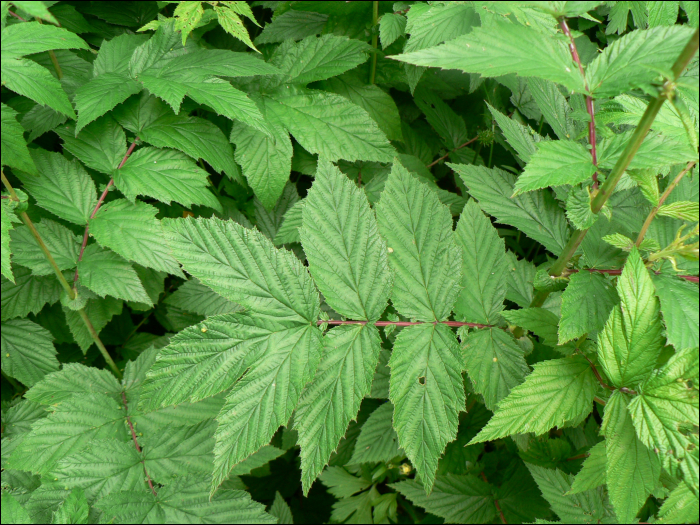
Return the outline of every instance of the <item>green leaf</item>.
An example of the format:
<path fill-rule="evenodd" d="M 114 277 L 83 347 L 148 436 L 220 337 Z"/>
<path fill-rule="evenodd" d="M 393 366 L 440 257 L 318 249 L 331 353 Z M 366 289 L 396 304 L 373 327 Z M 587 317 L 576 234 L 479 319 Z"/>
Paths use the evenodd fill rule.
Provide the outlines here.
<path fill-rule="evenodd" d="M 564 212 L 549 193 L 544 191 L 525 194 L 512 197 L 515 179 L 513 175 L 497 168 L 489 169 L 484 167 L 446 163 L 458 173 L 469 190 L 470 194 L 479 201 L 479 206 L 487 213 L 496 217 L 498 222 L 511 225 L 542 244 L 555 255 L 560 253 L 568 241 L 569 230 Z"/>
<path fill-rule="evenodd" d="M 54 372 L 45 376 L 43 380 L 26 392 L 25 397 L 35 403 L 47 405 L 57 405 L 67 400 L 76 394 L 102 393 L 109 396 L 116 400 L 120 400 L 121 387 L 119 383 L 109 371 L 86 366 L 78 363 L 65 363 L 60 371 Z"/>
<path fill-rule="evenodd" d="M 304 149 L 332 161 L 343 159 L 350 161 L 360 160 L 390 162 L 395 154 L 394 149 L 365 110 L 338 95 L 319 91 L 309 90 L 303 94 L 282 96 L 277 94 L 274 99 L 266 98 L 265 103 L 269 118 L 272 114 L 294 137 Z"/>
<path fill-rule="evenodd" d="M 389 365 L 391 369 L 390 398 L 394 406 L 394 427 L 398 435 L 400 444 L 415 467 L 425 489 L 429 493 L 433 487 L 438 461 L 447 444 L 456 438 L 459 412 L 465 408 L 465 394 L 461 375 L 463 365 L 458 344 L 452 331 L 444 324 L 426 324 L 404 328 L 397 336 Z"/>
<path fill-rule="evenodd" d="M 597 391 L 598 383 L 587 361 L 581 355 L 567 358 L 545 361 L 535 364 L 533 372 L 527 377 L 524 383 L 512 389 L 509 395 L 499 403 L 497 410 L 487 425 L 469 444 L 498 439 L 509 435 L 530 432 L 541 435 L 556 426 L 563 427 L 567 421 L 578 419 L 592 410 L 593 398 Z"/>
<path fill-rule="evenodd" d="M 494 108 L 487 102 L 490 111 L 502 132 L 508 143 L 516 152 L 519 158 L 524 162 L 529 162 L 532 155 L 536 153 L 537 149 L 536 144 L 544 140 L 542 137 L 526 124 L 524 125 L 512 118 L 509 118 Z"/>
<path fill-rule="evenodd" d="M 585 492 L 596 488 L 606 483 L 606 474 L 607 470 L 606 441 L 601 441 L 592 447 L 589 451 L 588 456 L 583 463 L 581 469 L 576 476 L 567 495 Z"/>
<path fill-rule="evenodd" d="M 669 165 L 689 162 L 697 159 L 697 153 L 687 145 L 687 141 L 679 142 L 659 133 L 650 133 L 644 140 L 631 162 L 628 169 L 664 169 Z M 601 141 L 598 147 L 599 162 L 598 166 L 605 169 L 612 169 L 624 150 L 631 137 L 632 132 L 623 132 Z"/>
<path fill-rule="evenodd" d="M 56 351 L 52 342 L 53 338 L 48 330 L 26 319 L 16 319 L 3 322 L 1 326 L 2 338 L 2 372 L 29 386 L 33 385 L 40 381 L 45 375 L 58 369 L 59 365 L 56 355 Z"/>
<path fill-rule="evenodd" d="M 302 226 L 302 209 L 304 201 L 299 199 L 286 213 L 274 239 L 274 243 L 278 246 L 284 244 L 302 242 L 298 231 Z"/>
<path fill-rule="evenodd" d="M 504 256 L 505 252 L 504 242 L 498 235 L 497 231 L 475 202 L 471 199 L 466 205 L 460 217 L 455 234 L 455 240 L 462 253 L 462 288 L 454 307 L 455 311 L 464 321 L 483 324 L 494 324 L 499 320 L 506 292 L 506 281 L 507 263 Z"/>
<path fill-rule="evenodd" d="M 55 407 L 47 417 L 36 422 L 30 432 L 13 452 L 9 460 L 12 468 L 45 474 L 53 470 L 61 459 L 85 450 L 86 446 L 94 439 L 117 439 L 124 442 L 129 438 L 124 420 L 125 414 L 122 406 L 110 397 L 98 393 L 77 395 Z"/>
<path fill-rule="evenodd" d="M 187 207 L 195 204 L 206 205 L 221 212 L 221 205 L 212 193 L 207 190 L 208 183 L 206 171 L 202 170 L 193 160 L 183 153 L 174 150 L 145 147 L 133 153 L 122 168 L 114 172 L 114 181 L 116 186 L 130 201 L 134 202 L 137 195 L 146 195 L 168 204 L 173 200 Z"/>
<path fill-rule="evenodd" d="M 296 185 L 290 182 L 284 188 L 282 195 L 270 211 L 266 210 L 262 204 L 258 199 L 254 200 L 256 224 L 258 229 L 267 237 L 274 242 L 277 233 L 285 216 L 286 212 L 299 202 L 299 198 Z"/>
<path fill-rule="evenodd" d="M 155 217 L 158 212 L 157 208 L 139 201 L 131 203 L 125 199 L 117 199 L 102 206 L 95 217 L 89 220 L 90 233 L 100 245 L 110 249 L 128 260 L 135 262 L 144 266 L 176 275 L 182 275 L 177 262 L 172 255 L 166 234 L 160 222 Z"/>
<path fill-rule="evenodd" d="M 641 29 L 628 33 L 611 44 L 589 65 L 586 73 L 591 91 L 598 98 L 609 98 L 634 88 L 643 87 L 650 88 L 660 69 L 669 70 L 689 40 L 693 32 L 691 27 L 674 26 L 672 27 L 656 27 L 645 30 Z"/>
<path fill-rule="evenodd" d="M 660 206 L 657 212 L 657 215 L 670 217 L 681 220 L 691 222 L 697 222 L 699 215 L 699 207 L 698 202 L 682 201 L 678 201 L 673 203 Z"/>
<path fill-rule="evenodd" d="M 51 152 L 40 149 L 33 149 L 31 153 L 41 177 L 22 177 L 23 186 L 36 200 L 38 205 L 62 219 L 82 226 L 86 225 L 90 215 L 97 203 L 97 197 L 94 182 L 80 163 L 75 160 L 70 161 L 59 153 Z"/>
<path fill-rule="evenodd" d="M 537 146 L 537 150 L 531 158 L 524 171 L 518 178 L 516 182 L 514 195 L 551 186 L 574 185 L 587 180 L 595 173 L 596 169 L 592 162 L 590 152 L 586 148 L 577 142 L 555 141 L 540 142 Z"/>
<path fill-rule="evenodd" d="M 250 369 L 233 387 L 226 399 L 226 403 L 217 417 L 218 425 L 214 450 L 214 471 L 211 487 L 212 493 L 227 479 L 232 468 L 269 441 L 281 425 L 287 423 L 300 397 L 302 390 L 315 374 L 321 352 L 320 333 L 316 326 L 302 325 L 282 326 L 268 341 L 256 360 L 249 363 Z"/>
<path fill-rule="evenodd" d="M 262 467 L 271 461 L 279 457 L 285 453 L 285 450 L 270 445 L 266 445 L 261 448 L 250 456 L 247 459 L 235 466 L 231 472 L 230 477 L 248 475 L 254 470 Z"/>
<path fill-rule="evenodd" d="M 370 485 L 367 479 L 354 476 L 341 467 L 330 467 L 324 471 L 321 477 L 322 483 L 329 489 L 328 492 L 338 499 L 345 499 L 352 495 L 365 489 Z"/>
<path fill-rule="evenodd" d="M 49 11 L 44 2 L 28 1 L 13 1 L 12 4 L 33 17 L 42 19 L 58 25 L 59 23 Z"/>
<path fill-rule="evenodd" d="M 448 317 L 459 292 L 461 277 L 460 266 L 462 262 L 459 249 L 455 244 L 452 232 L 452 216 L 448 208 L 440 202 L 436 192 L 395 161 L 380 200 L 376 207 L 377 219 L 380 231 L 389 246 L 389 263 L 394 275 L 394 286 L 391 297 L 392 303 L 398 312 L 406 317 L 423 321 L 443 321 Z"/>
<path fill-rule="evenodd" d="M 576 494 L 569 495 L 574 480 L 573 476 L 558 469 L 554 470 L 529 464 L 527 466 L 546 500 L 550 503 L 552 510 L 556 513 L 563 523 L 599 523 L 605 521 L 614 521 L 614 516 L 611 516 L 605 507 L 603 488 L 599 488 Z"/>
<path fill-rule="evenodd" d="M 385 310 L 391 286 L 386 243 L 378 234 L 377 223 L 365 196 L 348 178 L 329 162 L 319 162 L 314 184 L 309 192 L 303 210 L 303 226 L 300 230 L 301 239 L 314 280 L 330 306 L 340 314 L 352 319 L 377 320 Z"/>
<path fill-rule="evenodd" d="M 392 426 L 393 406 L 391 402 L 387 402 L 374 410 L 362 427 L 355 446 L 354 452 L 349 464 L 376 463 L 385 463 L 400 455 L 401 451 L 398 444 L 398 437 Z"/>
<path fill-rule="evenodd" d="M 127 151 L 125 133 L 119 124 L 110 116 L 106 116 L 90 124 L 77 135 L 73 123 L 56 128 L 56 132 L 64 142 L 63 147 L 88 167 L 111 176 L 117 168 Z"/>
<path fill-rule="evenodd" d="M 87 499 L 83 490 L 79 488 L 75 488 L 70 493 L 66 499 L 60 504 L 57 510 L 53 513 L 52 523 L 58 524 L 79 523 L 88 523 L 88 516 L 90 508 Z"/>
<path fill-rule="evenodd" d="M 358 66 L 366 61 L 371 48 L 367 43 L 342 36 L 327 34 L 319 37 L 311 36 L 305 38 L 299 42 L 288 41 L 279 46 L 269 62 L 278 68 L 282 74 L 279 82 L 294 84 L 305 84 L 334 77 Z"/>
<path fill-rule="evenodd" d="M 128 79 L 129 61 L 136 48 L 143 44 L 147 39 L 147 35 L 138 35 L 126 33 L 114 37 L 110 40 L 103 41 L 93 64 L 92 72 L 95 77 L 108 73 L 115 73 L 125 75 Z"/>
<path fill-rule="evenodd" d="M 231 4 L 229 4 L 229 10 L 215 4 L 214 9 L 217 14 L 218 20 L 222 28 L 228 33 L 242 41 L 251 48 L 258 51 L 252 43 L 245 27 L 240 19 L 234 11 Z M 236 4 L 245 4 L 242 2 L 236 2 Z"/>
<path fill-rule="evenodd" d="M 628 399 L 619 391 L 615 391 L 606 404 L 602 430 L 606 437 L 605 446 L 607 458 L 606 478 L 609 495 L 619 521 L 625 523 L 632 522 L 636 515 L 658 483 L 661 467 L 657 456 L 637 438 L 632 420 L 627 409 Z"/>
<path fill-rule="evenodd" d="M 557 136 L 561 140 L 570 140 L 574 139 L 576 135 L 576 131 L 571 114 L 573 110 L 559 88 L 555 83 L 536 78 L 530 78 L 528 81 L 528 87 L 531 94 L 537 105 L 541 111 L 546 122 L 550 125 Z"/>
<path fill-rule="evenodd" d="M 665 275 L 654 275 L 652 278 L 661 307 L 661 311 L 666 329 L 666 338 L 669 344 L 673 345 L 678 350 L 697 346 L 699 328 L 698 299 L 698 291 L 696 286 L 684 280 Z"/>
<path fill-rule="evenodd" d="M 30 313 L 38 313 L 46 303 L 52 304 L 59 300 L 62 288 L 55 276 L 51 275 L 43 277 L 34 276 L 28 268 L 16 267 L 14 271 L 15 281 L 14 283 L 4 278 L 0 279 L 2 283 L 1 316 L 2 321 L 16 317 L 25 317 Z"/>
<path fill-rule="evenodd" d="M 277 523 L 280 525 L 289 524 L 289 525 L 293 524 L 293 518 L 291 510 L 287 503 L 278 491 L 276 491 L 274 500 L 268 511 L 269 514 L 277 518 Z"/>
<path fill-rule="evenodd" d="M 14 228 L 13 223 L 19 222 L 19 220 L 10 208 L 8 199 L 3 199 L 1 206 L 1 221 L 0 225 L 1 237 L 1 253 L 2 259 L 1 270 L 2 276 L 6 278 L 13 283 L 15 282 L 11 267 L 11 249 L 10 244 L 11 238 L 11 233 Z M 18 249 L 14 242 L 12 249 Z M 16 259 L 16 253 L 14 258 Z"/>
<path fill-rule="evenodd" d="M 241 165 L 243 172 L 261 203 L 268 209 L 272 208 L 280 197 L 288 181 L 291 172 L 292 144 L 287 132 L 279 126 L 269 126 L 272 135 L 267 135 L 244 124 L 236 122 L 232 129 L 230 139 L 236 146 L 235 159 Z"/>
<path fill-rule="evenodd" d="M 444 69 L 459 69 L 465 72 L 478 73 L 485 77 L 494 77 L 512 73 L 527 77 L 534 76 L 562 84 L 572 91 L 583 92 L 583 80 L 575 64 L 564 41 L 554 36 L 541 33 L 532 28 L 501 21 L 493 21 L 488 28 L 478 26 L 472 32 L 449 41 L 442 45 L 391 57 L 404 62 L 420 66 L 437 67 Z"/>
<path fill-rule="evenodd" d="M 464 120 L 451 109 L 441 98 L 431 91 L 422 87 L 417 89 L 414 95 L 414 101 L 419 108 L 425 115 L 427 120 L 435 130 L 442 140 L 444 145 L 449 149 L 455 149 L 468 141 L 466 126 Z"/>
<path fill-rule="evenodd" d="M 382 47 L 384 50 L 400 37 L 404 35 L 407 20 L 405 16 L 399 14 L 389 13 L 385 13 L 381 18 L 379 26 L 379 34 Z"/>
<path fill-rule="evenodd" d="M 185 476 L 175 482 L 160 488 L 156 496 L 142 487 L 136 491 L 114 492 L 96 502 L 95 506 L 102 510 L 104 516 L 114 523 L 185 522 L 231 522 L 271 524 L 275 523 L 275 518 L 264 512 L 264 506 L 252 500 L 249 494 L 240 490 L 223 490 L 209 496 L 207 479 Z"/>
<path fill-rule="evenodd" d="M 466 365 L 466 369 L 476 392 L 483 395 L 486 407 L 490 410 L 495 410 L 498 403 L 510 393 L 512 389 L 525 381 L 529 368 L 525 360 L 523 352 L 510 335 L 497 328 L 472 331 L 463 341 L 462 352 Z"/>
<path fill-rule="evenodd" d="M 490 486 L 472 474 L 458 476 L 451 474 L 437 477 L 431 494 L 427 495 L 422 486 L 416 480 L 407 480 L 389 485 L 416 505 L 423 507 L 429 513 L 444 518 L 447 523 L 489 523 L 496 518 L 496 510 Z"/>
<path fill-rule="evenodd" d="M 618 282 L 617 289 L 621 304 L 615 307 L 598 338 L 598 356 L 602 366 L 614 387 L 631 387 L 645 378 L 653 369 L 663 346 L 658 301 L 654 293 L 654 286 L 647 270 L 637 250 L 633 247 Z"/>
<path fill-rule="evenodd" d="M 639 438 L 648 448 L 658 451 L 658 455 L 666 469 L 673 473 L 677 471 L 680 463 L 693 462 L 690 451 L 696 447 L 685 429 L 692 429 L 699 418 L 697 390 L 689 387 L 688 382 L 697 380 L 698 372 L 698 348 L 688 348 L 680 351 L 673 355 L 662 369 L 656 372 L 639 386 L 640 395 L 635 396 L 629 404 L 628 408 Z M 697 458 L 695 464 L 697 469 Z"/>
<path fill-rule="evenodd" d="M 561 316 L 558 332 L 558 344 L 563 344 L 585 334 L 596 333 L 603 329 L 613 307 L 617 304 L 618 300 L 615 290 L 607 278 L 599 273 L 582 270 L 571 276 L 567 287 L 562 295 Z"/>
<path fill-rule="evenodd" d="M 132 95 L 141 91 L 142 87 L 139 83 L 133 80 L 123 73 L 103 73 L 78 88 L 75 95 L 75 102 L 78 113 L 78 120 L 76 126 L 76 132 L 80 132 L 85 126 L 109 111 Z"/>
<path fill-rule="evenodd" d="M 198 24 L 201 19 L 204 12 L 202 6 L 202 2 L 196 1 L 186 1 L 182 2 L 179 2 L 173 13 L 175 21 L 174 29 L 181 31 L 182 37 L 182 45 L 185 46 L 186 38 Z"/>
<path fill-rule="evenodd" d="M 75 118 L 74 110 L 68 98 L 59 81 L 51 75 L 48 70 L 33 61 L 25 59 L 6 59 L 3 55 L 1 63 L 3 85 L 20 95 L 26 96 L 39 104 L 48 106 L 70 118 Z M 17 24 L 13 27 L 25 24 Z"/>
<path fill-rule="evenodd" d="M 132 266 L 124 259 L 112 251 L 100 248 L 93 244 L 85 249 L 83 258 L 78 264 L 78 270 L 81 284 L 102 297 L 109 295 L 119 299 L 152 304 L 150 299 Z"/>
<path fill-rule="evenodd" d="M 14 523 L 19 524 L 24 523 L 28 524 L 32 523 L 32 519 L 27 511 L 20 503 L 16 497 L 9 492 L 3 491 L 1 496 L 2 500 L 2 523 Z"/>
<path fill-rule="evenodd" d="M 276 13 L 274 19 L 263 27 L 263 31 L 256 37 L 255 41 L 258 45 L 265 44 L 282 42 L 288 39 L 296 41 L 308 36 L 322 33 L 328 19 L 328 14 L 293 10 L 289 10 L 279 14 Z"/>
<path fill-rule="evenodd" d="M 81 239 L 67 228 L 54 221 L 44 219 L 39 223 L 33 224 L 46 247 L 47 247 L 58 267 L 61 271 L 74 268 L 77 264 L 80 243 Z M 48 261 L 45 255 L 27 226 L 20 226 L 11 232 L 13 252 L 13 261 L 18 264 L 31 269 L 33 275 L 42 276 L 54 274 L 54 269 Z"/>
<path fill-rule="evenodd" d="M 381 343 L 378 330 L 372 324 L 333 327 L 324 337 L 323 357 L 313 380 L 306 388 L 296 409 L 294 420 L 295 429 L 299 432 L 298 443 L 301 447 L 302 484 L 305 495 L 328 462 L 332 452 L 337 449 L 339 441 L 345 434 L 350 421 L 356 418 L 363 398 L 370 393 L 373 376 L 377 365 Z"/>
<path fill-rule="evenodd" d="M 212 452 L 214 443 L 213 436 L 215 425 L 212 421 L 206 421 L 198 425 L 166 428 L 157 434 L 145 439 L 145 451 L 143 468 L 151 475 L 156 482 L 166 484 L 180 476 L 182 472 L 193 474 L 207 475 L 211 473 L 213 456 Z"/>
<path fill-rule="evenodd" d="M 98 335 L 112 318 L 112 317 L 121 313 L 123 304 L 122 301 L 109 296 L 104 299 L 96 298 L 88 300 L 84 310 Z M 63 306 L 66 322 L 75 341 L 85 354 L 94 342 L 93 337 L 78 312 Z"/>
<path fill-rule="evenodd" d="M 25 55 L 29 55 L 57 49 L 89 49 L 87 43 L 74 33 L 62 28 L 35 22 L 25 22 L 7 26 L 2 31 L 2 49 L 3 59 L 15 59 Z"/>
<path fill-rule="evenodd" d="M 30 155 L 25 141 L 23 136 L 24 130 L 20 123 L 16 120 L 17 112 L 5 104 L 1 104 L 1 121 L 2 125 L 1 132 L 2 159 L 1 160 L 2 166 L 9 166 L 24 171 L 33 175 L 37 175 L 37 170 Z"/>
<path fill-rule="evenodd" d="M 503 316 L 512 324 L 520 327 L 531 332 L 540 338 L 541 343 L 550 346 L 557 347 L 557 329 L 559 322 L 559 316 L 544 308 L 533 307 L 514 310 L 510 310 L 503 312 Z M 557 349 L 563 351 L 565 349 Z"/>
<path fill-rule="evenodd" d="M 163 225 L 175 235 L 172 241 L 173 254 L 186 271 L 225 298 L 255 311 L 257 316 L 269 317 L 281 321 L 286 319 L 298 321 L 317 322 L 319 313 L 319 295 L 308 272 L 297 258 L 286 250 L 277 250 L 261 232 L 247 229 L 232 221 L 186 218 L 188 219 L 165 219 Z"/>
<path fill-rule="evenodd" d="M 240 306 L 226 299 L 215 292 L 195 278 L 192 278 L 184 283 L 174 292 L 166 298 L 163 302 L 183 309 L 183 310 L 207 317 L 227 313 L 232 313 L 242 310 Z"/>
<path fill-rule="evenodd" d="M 223 133 L 216 125 L 202 118 L 181 116 L 169 114 L 161 116 L 148 124 L 138 132 L 138 136 L 144 141 L 160 148 L 173 148 L 182 151 L 197 161 L 200 157 L 207 162 L 218 172 L 224 172 L 230 179 L 235 180 L 240 176 L 240 172 L 234 161 L 233 149 Z"/>
<path fill-rule="evenodd" d="M 659 522 L 664 523 L 688 523 L 693 521 L 698 514 L 699 510 L 698 499 L 693 493 L 687 483 L 682 482 L 675 488 L 664 502 L 659 511 Z"/>

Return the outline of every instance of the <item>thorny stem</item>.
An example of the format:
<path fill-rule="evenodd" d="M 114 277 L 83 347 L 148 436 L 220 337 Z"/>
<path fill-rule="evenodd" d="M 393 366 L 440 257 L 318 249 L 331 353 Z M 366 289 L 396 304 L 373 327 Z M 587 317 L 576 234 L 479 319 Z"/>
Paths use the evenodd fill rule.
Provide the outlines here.
<path fill-rule="evenodd" d="M 25 211 L 19 214 L 23 223 L 27 226 L 38 245 L 52 267 L 60 283 L 71 300 L 74 300 L 77 296 L 74 289 L 69 285 L 33 223 Z M 122 377 L 121 373 L 101 341 L 95 329 L 82 307 L 78 312 L 89 332 L 92 338 L 106 362 L 118 378 Z M 19 202 L 19 198 L 3 172 L 2 173 L 2 181 L 10 194 L 11 199 Z"/>
<path fill-rule="evenodd" d="M 492 325 L 453 321 L 431 322 L 413 322 L 377 321 L 372 324 L 376 326 L 393 326 L 391 325 L 402 327 L 426 324 L 443 324 L 447 326 L 454 327 L 467 326 L 473 328 L 491 328 L 496 326 Z M 367 324 L 369 321 L 359 320 L 318 320 L 316 324 L 320 325 L 324 324 L 335 325 L 340 325 Z"/>
<path fill-rule="evenodd" d="M 377 60 L 378 34 L 377 26 L 378 22 L 378 13 L 379 1 L 373 1 L 372 28 L 372 46 L 374 50 L 372 57 L 372 62 L 370 72 L 370 76 L 369 83 L 374 85 L 375 81 Z"/>
<path fill-rule="evenodd" d="M 93 219 L 104 201 L 110 188 L 114 184 L 114 180 L 112 177 L 101 195 L 93 211 L 90 216 L 90 219 Z M 78 263 L 82 260 L 89 236 L 89 223 L 86 225 L 84 235 L 79 254 Z M 140 139 L 136 136 L 119 165 L 116 169 L 121 169 L 133 151 L 138 140 Z M 73 286 L 76 287 L 79 276 L 78 268 L 76 268 L 73 281 Z"/>
<path fill-rule="evenodd" d="M 128 408 L 126 396 L 125 392 L 122 392 L 122 400 L 125 412 L 127 422 L 130 428 L 133 442 L 138 453 L 141 454 L 141 449 L 138 443 L 137 438 L 133 424 L 128 413 Z M 141 462 L 143 466 L 144 473 L 147 479 L 148 484 L 151 491 L 154 496 L 158 496 L 154 488 L 153 483 L 150 476 L 146 469 L 145 462 L 142 458 Z"/>
<path fill-rule="evenodd" d="M 430 168 L 446 158 L 452 153 L 471 144 L 476 141 L 479 137 L 475 137 L 460 145 L 453 149 L 449 152 L 443 156 L 432 162 L 425 167 Z"/>
<path fill-rule="evenodd" d="M 507 525 L 507 522 L 497 499 L 494 496 L 494 503 L 497 510 L 501 519 L 502 523 Z M 488 480 L 486 476 L 483 471 L 480 474 L 484 482 L 488 484 Z"/>
<path fill-rule="evenodd" d="M 593 99 L 590 95 L 587 95 L 585 100 L 586 102 L 586 108 L 590 118 L 589 125 L 589 143 L 591 147 L 592 164 L 597 167 L 596 133 L 595 122 L 595 115 Z M 576 47 L 575 42 L 564 17 L 560 19 L 560 25 L 564 34 L 570 39 L 569 47 L 573 60 L 578 66 L 580 73 L 584 80 L 584 87 L 587 92 L 590 91 L 588 83 L 586 79 L 582 63 Z M 598 190 L 597 170 L 593 175 L 593 190 Z"/>
<path fill-rule="evenodd" d="M 640 246 L 651 223 L 658 211 L 665 201 L 671 192 L 680 182 L 685 175 L 687 173 L 693 168 L 697 161 L 690 161 L 687 165 L 668 186 L 660 198 L 658 203 L 651 211 L 647 217 L 640 231 L 635 243 L 638 248 Z"/>

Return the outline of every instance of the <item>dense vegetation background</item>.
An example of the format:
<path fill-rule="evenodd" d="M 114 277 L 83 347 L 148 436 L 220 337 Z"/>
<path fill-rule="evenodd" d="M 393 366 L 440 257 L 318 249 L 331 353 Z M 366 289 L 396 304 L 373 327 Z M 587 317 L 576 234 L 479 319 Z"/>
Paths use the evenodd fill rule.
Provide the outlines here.
<path fill-rule="evenodd" d="M 361 523 L 698 522 L 698 2 L 59 2 L 2 2 L 2 523 L 184 522 Z"/>

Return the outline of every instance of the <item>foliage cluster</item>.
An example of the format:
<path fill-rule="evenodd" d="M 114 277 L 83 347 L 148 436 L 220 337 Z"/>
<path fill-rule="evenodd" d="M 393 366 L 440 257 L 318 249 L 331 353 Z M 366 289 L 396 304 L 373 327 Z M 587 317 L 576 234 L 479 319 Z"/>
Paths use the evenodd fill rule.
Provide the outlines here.
<path fill-rule="evenodd" d="M 578 2 L 14 2 L 2 2 L 2 523 L 301 522 L 393 523 L 698 522 L 698 2 Z"/>

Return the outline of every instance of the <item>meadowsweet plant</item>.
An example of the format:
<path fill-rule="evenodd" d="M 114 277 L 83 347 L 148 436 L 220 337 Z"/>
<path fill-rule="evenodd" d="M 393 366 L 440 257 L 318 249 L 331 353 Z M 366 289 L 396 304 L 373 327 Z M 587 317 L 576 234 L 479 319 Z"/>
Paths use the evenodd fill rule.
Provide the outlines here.
<path fill-rule="evenodd" d="M 2 523 L 549 523 L 698 523 L 698 2 L 635 2 L 14 2 L 2 2 Z"/>

